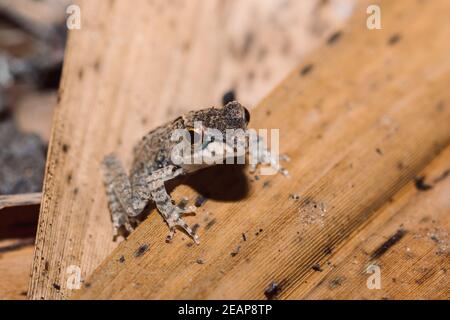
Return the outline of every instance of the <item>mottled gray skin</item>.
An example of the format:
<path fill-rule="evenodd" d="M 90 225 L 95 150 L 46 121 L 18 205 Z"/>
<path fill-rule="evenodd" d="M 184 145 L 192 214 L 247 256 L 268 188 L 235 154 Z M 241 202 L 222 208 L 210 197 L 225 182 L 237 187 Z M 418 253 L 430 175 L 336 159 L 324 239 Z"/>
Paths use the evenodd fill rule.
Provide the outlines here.
<path fill-rule="evenodd" d="M 239 129 L 246 130 L 249 119 L 249 112 L 237 102 L 231 102 L 221 109 L 213 108 L 190 112 L 185 115 L 155 129 L 144 136 L 134 149 L 134 160 L 129 177 L 126 173 L 117 157 L 113 154 L 104 158 L 103 165 L 106 188 L 115 234 L 123 227 L 130 233 L 138 221 L 134 218 L 142 212 L 150 200 L 154 201 L 159 211 L 169 226 L 170 232 L 167 241 L 172 239 L 176 228 L 180 228 L 190 235 L 194 241 L 198 244 L 198 235 L 181 219 L 184 214 L 195 212 L 195 207 L 181 208 L 175 205 L 165 188 L 164 182 L 183 174 L 190 173 L 205 167 L 204 165 L 192 165 L 186 166 L 174 164 L 171 159 L 172 150 L 179 141 L 172 141 L 171 136 L 175 129 L 186 129 L 192 132 L 194 127 L 194 122 L 201 122 L 204 128 L 212 128 L 220 130 L 225 138 L 227 129 Z M 258 162 L 266 162 L 270 154 L 266 151 Z"/>
<path fill-rule="evenodd" d="M 220 130 L 225 138 L 226 129 L 241 129 L 245 131 L 247 129 L 246 114 L 248 115 L 248 111 L 237 102 L 232 102 L 221 108 L 212 108 L 196 111 L 192 111 L 149 132 L 135 147 L 133 167 L 131 174 L 131 179 L 138 178 L 153 171 L 169 166 L 174 165 L 171 161 L 171 152 L 178 141 L 171 141 L 170 137 L 175 129 L 188 129 L 193 128 L 195 122 L 201 122 L 204 128 L 212 128 Z"/>

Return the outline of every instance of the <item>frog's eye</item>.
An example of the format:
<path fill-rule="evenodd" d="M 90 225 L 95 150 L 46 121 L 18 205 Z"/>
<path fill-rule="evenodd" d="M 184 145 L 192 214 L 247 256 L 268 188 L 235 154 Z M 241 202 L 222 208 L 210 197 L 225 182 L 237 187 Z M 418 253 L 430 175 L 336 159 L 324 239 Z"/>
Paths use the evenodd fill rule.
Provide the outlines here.
<path fill-rule="evenodd" d="M 201 142 L 201 134 L 197 132 L 194 128 L 188 128 L 188 131 L 190 136 L 190 140 L 191 144 L 195 144 Z"/>
<path fill-rule="evenodd" d="M 244 110 L 244 119 L 247 125 L 250 121 L 250 113 L 245 107 Z"/>

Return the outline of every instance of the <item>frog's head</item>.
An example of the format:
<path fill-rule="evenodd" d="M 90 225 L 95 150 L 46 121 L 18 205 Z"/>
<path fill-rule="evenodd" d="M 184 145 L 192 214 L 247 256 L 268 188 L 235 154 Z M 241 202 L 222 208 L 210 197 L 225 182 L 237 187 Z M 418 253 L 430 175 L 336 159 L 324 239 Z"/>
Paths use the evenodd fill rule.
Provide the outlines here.
<path fill-rule="evenodd" d="M 210 129 L 215 129 L 221 131 L 224 135 L 227 129 L 239 129 L 246 130 L 248 122 L 250 121 L 250 112 L 238 102 L 234 101 L 229 103 L 222 108 L 210 108 L 197 111 L 193 111 L 184 116 L 184 123 L 186 128 L 191 129 L 195 127 L 195 123 L 200 123 L 203 130 Z"/>
<path fill-rule="evenodd" d="M 229 103 L 222 108 L 211 108 L 198 111 L 193 111 L 184 117 L 184 122 L 185 128 L 189 131 L 192 145 L 192 156 L 203 159 L 202 164 L 194 167 L 197 168 L 224 162 L 230 158 L 235 158 L 237 154 L 240 157 L 245 149 L 245 135 L 250 118 L 250 114 L 248 110 L 239 103 L 235 101 Z M 194 169 L 191 165 L 191 171 Z"/>

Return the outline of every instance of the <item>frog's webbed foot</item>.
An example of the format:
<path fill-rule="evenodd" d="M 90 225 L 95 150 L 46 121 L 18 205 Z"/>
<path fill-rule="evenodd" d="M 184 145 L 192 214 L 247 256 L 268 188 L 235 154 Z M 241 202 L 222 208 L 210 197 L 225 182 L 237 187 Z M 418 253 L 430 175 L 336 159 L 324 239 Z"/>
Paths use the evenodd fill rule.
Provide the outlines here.
<path fill-rule="evenodd" d="M 198 245 L 199 242 L 199 237 L 187 224 L 181 217 L 191 213 L 195 213 L 196 207 L 191 207 L 183 208 L 174 204 L 165 187 L 164 182 L 173 178 L 181 172 L 171 167 L 167 167 L 156 171 L 149 177 L 147 182 L 152 196 L 152 198 L 156 205 L 158 210 L 169 226 L 170 232 L 167 238 L 167 241 L 171 241 L 177 228 L 183 229 Z"/>
<path fill-rule="evenodd" d="M 289 177 L 289 173 L 287 169 L 280 165 L 280 161 L 284 161 L 289 162 L 290 158 L 286 155 L 276 155 L 271 153 L 266 146 L 264 139 L 260 136 L 256 134 L 249 133 L 248 138 L 250 161 L 250 172 L 255 173 L 258 166 L 263 164 L 270 165 L 270 169 L 264 168 L 261 170 L 261 174 L 265 175 L 269 175 L 278 172 L 282 174 L 287 177 Z"/>
<path fill-rule="evenodd" d="M 166 239 L 167 242 L 171 242 L 174 236 L 176 229 L 179 228 L 183 230 L 193 239 L 196 244 L 199 244 L 199 238 L 195 231 L 190 228 L 187 223 L 180 217 L 187 214 L 195 213 L 195 207 L 191 207 L 183 209 L 177 206 L 173 206 L 171 209 L 164 212 L 160 210 L 168 225 L 170 230 L 170 232 Z"/>
<path fill-rule="evenodd" d="M 196 244 L 199 244 L 199 238 L 195 231 L 191 229 L 183 219 L 176 214 L 172 214 L 172 218 L 166 219 L 166 221 L 168 224 L 170 231 L 170 232 L 166 239 L 167 242 L 171 242 L 174 236 L 175 232 L 177 228 L 180 228 L 186 232 L 193 240 Z"/>

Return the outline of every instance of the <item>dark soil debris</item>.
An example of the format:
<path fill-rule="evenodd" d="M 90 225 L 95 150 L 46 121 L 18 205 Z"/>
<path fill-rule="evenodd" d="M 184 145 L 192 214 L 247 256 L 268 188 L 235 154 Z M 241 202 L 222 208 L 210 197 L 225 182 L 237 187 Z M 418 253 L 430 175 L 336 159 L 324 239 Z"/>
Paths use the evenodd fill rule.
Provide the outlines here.
<path fill-rule="evenodd" d="M 433 233 L 430 237 L 431 240 L 437 243 L 441 242 L 440 241 L 438 237 L 434 234 Z"/>
<path fill-rule="evenodd" d="M 320 265 L 321 264 L 314 264 L 312 267 L 313 270 L 318 272 L 322 272 L 323 270 Z"/>
<path fill-rule="evenodd" d="M 391 36 L 388 41 L 389 45 L 394 45 L 401 41 L 402 37 L 400 34 L 395 34 Z"/>
<path fill-rule="evenodd" d="M 406 233 L 406 230 L 400 228 L 397 232 L 393 235 L 374 251 L 371 255 L 371 260 L 380 258 L 384 253 L 385 253 L 393 246 L 401 240 Z"/>
<path fill-rule="evenodd" d="M 65 144 L 63 144 L 62 146 L 62 150 L 65 154 L 66 153 L 69 151 L 70 147 L 69 145 Z"/>
<path fill-rule="evenodd" d="M 234 257 L 240 252 L 241 246 L 238 246 L 230 253 L 231 257 Z"/>
<path fill-rule="evenodd" d="M 195 204 L 194 205 L 199 208 L 199 207 L 203 206 L 206 201 L 208 200 L 205 196 L 201 195 L 197 196 L 197 197 L 195 201 Z"/>
<path fill-rule="evenodd" d="M 339 41 L 342 35 L 342 32 L 340 31 L 338 31 L 334 33 L 328 38 L 327 43 L 330 45 L 334 44 Z"/>
<path fill-rule="evenodd" d="M 216 222 L 216 219 L 213 219 L 207 223 L 205 227 L 205 230 L 209 230 Z"/>
<path fill-rule="evenodd" d="M 297 194 L 290 194 L 289 197 L 290 199 L 295 200 L 299 200 L 300 198 L 301 197 Z"/>
<path fill-rule="evenodd" d="M 276 299 L 277 295 L 281 292 L 281 288 L 279 284 L 276 282 L 272 282 L 266 289 L 264 293 L 264 294 L 268 300 L 271 300 Z"/>
<path fill-rule="evenodd" d="M 338 277 L 330 281 L 329 285 L 330 289 L 334 289 L 337 288 L 337 287 L 342 285 L 342 284 L 345 280 L 345 278 L 343 277 Z"/>
<path fill-rule="evenodd" d="M 307 65 L 301 69 L 300 74 L 301 76 L 305 76 L 309 74 L 314 68 L 314 65 L 310 64 L 308 65 Z"/>
<path fill-rule="evenodd" d="M 149 247 L 147 244 L 143 244 L 145 245 L 141 245 L 135 252 L 134 255 L 136 258 L 141 257 L 148 251 Z"/>
<path fill-rule="evenodd" d="M 415 186 L 417 190 L 422 191 L 427 191 L 432 189 L 432 186 L 426 183 L 425 182 L 425 177 L 423 176 L 419 177 L 417 177 L 413 180 L 415 181 Z"/>

